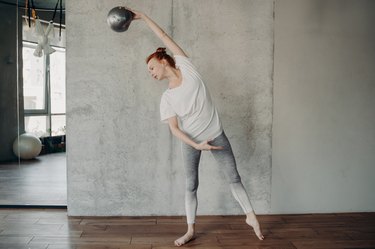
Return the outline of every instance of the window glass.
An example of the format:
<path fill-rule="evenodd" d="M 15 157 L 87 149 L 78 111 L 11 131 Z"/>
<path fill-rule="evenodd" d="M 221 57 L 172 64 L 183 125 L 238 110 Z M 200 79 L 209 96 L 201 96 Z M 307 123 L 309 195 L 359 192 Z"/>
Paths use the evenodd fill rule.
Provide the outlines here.
<path fill-rule="evenodd" d="M 46 108 L 45 103 L 46 103 L 45 99 L 46 95 L 45 86 L 45 78 L 44 61 L 44 57 L 37 57 L 33 55 L 35 49 L 35 45 L 29 45 L 24 42 L 23 51 L 23 86 L 24 102 L 24 106 L 25 110 L 43 110 Z"/>
<path fill-rule="evenodd" d="M 66 117 L 65 115 L 52 115 L 51 119 L 52 135 L 53 136 L 61 135 L 65 135 Z"/>
<path fill-rule="evenodd" d="M 50 134 L 49 133 L 47 129 L 47 116 L 26 116 L 25 119 L 25 130 L 27 133 L 31 133 L 39 137 L 47 136 Z"/>
<path fill-rule="evenodd" d="M 53 48 L 57 51 L 50 55 L 50 74 L 51 96 L 51 114 L 60 113 L 65 113 L 65 50 L 56 48 Z"/>

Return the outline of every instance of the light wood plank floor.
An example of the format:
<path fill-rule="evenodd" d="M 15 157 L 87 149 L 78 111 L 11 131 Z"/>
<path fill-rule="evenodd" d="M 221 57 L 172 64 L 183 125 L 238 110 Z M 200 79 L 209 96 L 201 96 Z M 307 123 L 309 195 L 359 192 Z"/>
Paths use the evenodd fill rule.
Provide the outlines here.
<path fill-rule="evenodd" d="M 185 232 L 186 227 L 184 217 L 68 217 L 65 209 L 0 209 L 0 248 L 15 249 L 128 249 L 169 249 L 174 248 L 173 241 Z M 286 249 L 357 248 L 375 248 L 375 213 L 349 213 L 345 214 L 318 214 L 296 215 L 260 215 L 259 219 L 266 239 L 260 242 L 244 222 L 244 216 L 198 216 L 197 221 L 197 229 L 198 235 L 196 239 L 183 247 L 213 249 L 252 249 L 265 248 Z"/>

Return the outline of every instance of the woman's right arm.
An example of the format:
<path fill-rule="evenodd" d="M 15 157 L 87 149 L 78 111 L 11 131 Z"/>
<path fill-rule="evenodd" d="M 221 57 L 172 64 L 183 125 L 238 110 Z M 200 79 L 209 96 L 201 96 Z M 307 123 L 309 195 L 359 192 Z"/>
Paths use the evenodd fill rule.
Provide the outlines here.
<path fill-rule="evenodd" d="M 171 131 L 174 136 L 175 136 L 183 142 L 189 145 L 198 150 L 221 150 L 224 148 L 221 146 L 214 146 L 209 144 L 210 140 L 203 141 L 203 142 L 199 144 L 195 142 L 180 129 L 178 124 L 177 117 L 175 116 L 168 119 L 168 123 Z"/>
<path fill-rule="evenodd" d="M 173 39 L 149 17 L 145 14 L 141 12 L 130 9 L 128 10 L 130 10 L 135 14 L 134 19 L 139 19 L 145 21 L 145 22 L 148 26 L 155 34 L 164 44 L 174 55 L 181 55 L 187 57 L 185 53 Z"/>

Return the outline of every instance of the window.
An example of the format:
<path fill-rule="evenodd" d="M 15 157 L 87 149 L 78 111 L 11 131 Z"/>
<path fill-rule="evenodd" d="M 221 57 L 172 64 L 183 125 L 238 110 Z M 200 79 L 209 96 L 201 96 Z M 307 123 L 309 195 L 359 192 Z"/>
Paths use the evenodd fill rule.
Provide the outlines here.
<path fill-rule="evenodd" d="M 34 33 L 34 28 L 29 28 L 24 22 L 23 37 L 23 88 L 24 102 L 25 124 L 25 131 L 36 135 L 40 137 L 49 136 L 65 135 L 66 118 L 65 81 L 65 49 L 63 43 L 57 39 L 50 39 L 50 43 L 55 52 L 49 55 L 44 55 L 41 57 L 36 57 L 33 54 L 37 45 L 37 39 Z"/>
<path fill-rule="evenodd" d="M 24 109 L 30 112 L 35 111 L 35 112 L 39 111 L 42 113 L 46 113 L 46 99 L 45 68 L 45 58 L 33 56 L 33 53 L 36 47 L 36 44 L 25 42 L 23 44 L 23 83 L 24 105 Z"/>

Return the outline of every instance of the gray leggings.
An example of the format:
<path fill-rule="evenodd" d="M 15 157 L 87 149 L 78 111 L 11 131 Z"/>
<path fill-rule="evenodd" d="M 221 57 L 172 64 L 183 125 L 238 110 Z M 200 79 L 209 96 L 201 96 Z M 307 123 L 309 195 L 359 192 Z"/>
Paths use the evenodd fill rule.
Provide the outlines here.
<path fill-rule="evenodd" d="M 224 132 L 209 143 L 212 145 L 217 146 L 223 146 L 224 150 L 211 150 L 212 153 L 220 169 L 224 170 L 225 174 L 230 186 L 233 195 L 242 208 L 245 214 L 253 211 L 250 201 L 241 181 L 241 178 L 237 170 L 236 164 L 230 143 Z M 194 148 L 182 142 L 182 152 L 186 175 L 185 210 L 186 208 L 187 223 L 191 224 L 195 223 L 195 220 L 198 203 L 197 198 L 197 191 L 199 183 L 198 176 L 198 171 L 201 154 L 201 151 Z"/>

